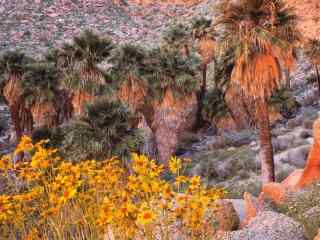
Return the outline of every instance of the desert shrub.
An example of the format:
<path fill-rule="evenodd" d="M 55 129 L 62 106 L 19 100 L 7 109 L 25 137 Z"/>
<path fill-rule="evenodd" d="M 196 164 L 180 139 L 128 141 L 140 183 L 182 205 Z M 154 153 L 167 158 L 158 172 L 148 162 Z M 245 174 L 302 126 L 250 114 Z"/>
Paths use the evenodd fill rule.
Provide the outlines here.
<path fill-rule="evenodd" d="M 60 145 L 60 149 L 63 155 L 68 159 L 74 161 L 80 161 L 86 159 L 93 159 L 102 160 L 109 157 L 116 156 L 125 159 L 129 156 L 131 152 L 139 150 L 143 142 L 139 130 L 134 127 L 135 117 L 129 110 L 128 107 L 117 101 L 114 102 L 103 98 L 87 106 L 85 116 L 79 119 L 75 119 L 62 126 L 59 134 L 63 135 Z"/>
<path fill-rule="evenodd" d="M 320 227 L 320 183 L 316 183 L 301 191 L 296 192 L 289 194 L 285 202 L 277 207 L 279 211 L 293 218 L 299 222 L 304 225 L 308 239 L 313 240 L 317 233 Z"/>
<path fill-rule="evenodd" d="M 30 138 L 22 136 L 22 140 L 15 151 L 15 155 L 24 152 L 24 160 L 14 164 L 9 155 L 1 158 L 0 167 L 1 175 L 7 179 L 8 191 L 0 195 L 0 235 L 5 239 L 31 239 L 35 240 L 52 239 L 117 239 L 121 240 L 138 239 L 171 239 L 175 236 L 190 236 L 194 239 L 212 239 L 212 232 L 214 228 L 205 216 L 207 212 L 212 212 L 216 200 L 224 196 L 224 190 L 215 188 L 207 189 L 201 183 L 200 177 L 195 176 L 190 178 L 183 175 L 184 161 L 176 158 L 171 158 L 169 166 L 170 172 L 173 177 L 173 181 L 169 182 L 161 178 L 165 168 L 142 155 L 133 154 L 129 172 L 122 167 L 121 161 L 117 158 L 113 158 L 102 161 L 89 160 L 78 163 L 73 163 L 64 160 L 57 155 L 57 150 L 44 147 L 45 141 L 33 144 Z"/>

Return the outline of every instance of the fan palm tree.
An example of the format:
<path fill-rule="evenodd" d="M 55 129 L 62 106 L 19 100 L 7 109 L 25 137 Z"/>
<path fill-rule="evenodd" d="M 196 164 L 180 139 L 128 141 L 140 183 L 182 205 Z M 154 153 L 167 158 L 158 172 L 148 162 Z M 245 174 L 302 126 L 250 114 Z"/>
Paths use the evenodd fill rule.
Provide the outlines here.
<path fill-rule="evenodd" d="M 167 51 L 159 48 L 151 50 L 149 53 L 146 61 L 149 63 L 148 68 L 144 68 L 144 74 L 148 82 L 149 89 L 151 97 L 159 98 L 161 99 L 163 97 L 167 90 L 171 90 L 175 96 L 184 96 L 188 95 L 192 93 L 196 90 L 197 86 L 197 73 L 199 69 L 200 65 L 200 59 L 193 55 L 186 56 L 182 55 L 179 50 L 173 51 Z"/>
<path fill-rule="evenodd" d="M 214 60 L 214 52 L 216 45 L 213 28 L 211 27 L 212 21 L 205 18 L 198 18 L 193 21 L 192 26 L 192 36 L 197 45 L 197 50 L 200 55 L 202 59 L 202 80 L 198 103 L 199 105 L 198 123 L 201 123 L 202 119 L 202 115 L 203 101 L 206 94 L 207 88 L 207 74 L 208 64 Z"/>
<path fill-rule="evenodd" d="M 167 31 L 165 31 L 162 37 L 161 47 L 163 50 L 170 51 L 174 51 L 179 50 L 183 55 L 187 55 L 187 57 L 190 53 L 191 38 L 190 37 L 190 28 L 186 25 L 185 25 L 181 23 L 177 24 L 173 24 Z"/>
<path fill-rule="evenodd" d="M 306 48 L 306 54 L 309 58 L 311 62 L 314 66 L 316 73 L 317 82 L 318 86 L 318 92 L 320 97 L 320 76 L 319 67 L 318 67 L 320 64 L 320 41 L 313 39 L 315 40 L 310 40 Z"/>
<path fill-rule="evenodd" d="M 72 103 L 76 114 L 82 114 L 84 109 L 84 105 L 93 101 L 96 95 L 100 93 L 103 89 L 103 87 L 106 83 L 105 75 L 101 69 L 97 65 L 110 57 L 114 46 L 111 39 L 107 38 L 101 38 L 96 34 L 89 30 L 86 30 L 78 36 L 74 37 L 72 44 L 66 44 L 62 47 L 60 56 L 65 56 L 67 64 L 71 65 L 73 71 L 65 78 L 66 86 L 74 91 Z"/>
<path fill-rule="evenodd" d="M 58 112 L 57 111 L 58 115 L 57 119 L 59 124 L 69 120 L 72 116 L 73 110 L 71 102 L 72 102 L 72 92 L 67 88 L 63 86 L 64 79 L 67 79 L 74 74 L 71 73 L 73 72 L 72 65 L 73 67 L 72 61 L 72 57 L 64 52 L 57 48 L 53 48 L 48 51 L 45 56 L 45 62 L 49 63 L 59 71 L 59 85 L 55 88 L 59 87 L 58 91 L 59 92 L 55 91 L 57 96 L 55 100 Z"/>
<path fill-rule="evenodd" d="M 9 51 L 0 56 L 0 74 L 2 75 L 3 83 L 2 85 L 3 87 L 1 92 L 3 95 L 10 108 L 11 117 L 14 125 L 17 139 L 19 142 L 19 140 L 23 134 L 31 134 L 33 124 L 30 110 L 25 106 L 25 102 L 23 96 L 21 87 L 21 83 L 22 77 L 25 71 L 25 66 L 29 63 L 35 61 L 28 57 L 23 53 L 19 51 Z"/>
<path fill-rule="evenodd" d="M 220 45 L 224 49 L 232 47 L 235 52 L 235 65 L 232 71 L 231 78 L 231 83 L 239 87 L 248 96 L 255 100 L 256 113 L 259 130 L 260 142 L 260 152 L 262 176 L 263 182 L 275 181 L 273 152 L 267 100 L 279 86 L 282 79 L 282 67 L 290 67 L 293 57 L 289 55 L 287 50 L 291 47 L 297 31 L 295 28 L 297 19 L 291 10 L 285 6 L 283 2 L 278 0 L 242 0 L 237 3 L 228 0 L 224 0 L 221 6 L 222 14 L 216 23 L 222 27 L 222 33 Z"/>
<path fill-rule="evenodd" d="M 22 83 L 22 87 L 23 93 L 26 103 L 30 108 L 32 113 L 33 119 L 37 127 L 51 127 L 57 125 L 58 121 L 58 108 L 57 104 L 58 98 L 59 74 L 59 71 L 53 64 L 42 62 L 30 64 L 26 67 L 26 71 L 23 76 Z"/>
<path fill-rule="evenodd" d="M 147 54 L 146 50 L 141 47 L 135 45 L 129 44 L 125 44 L 117 49 L 110 61 L 113 65 L 111 71 L 111 75 L 116 83 L 120 88 L 118 94 L 119 99 L 129 105 L 132 111 L 136 111 L 144 103 L 144 99 L 147 93 L 147 82 L 144 76 L 144 70 L 147 66 L 145 61 Z"/>
<path fill-rule="evenodd" d="M 88 159 L 104 159 L 116 156 L 120 158 L 125 159 L 129 157 L 131 152 L 138 151 L 142 143 L 142 138 L 141 138 L 138 130 L 133 127 L 134 117 L 126 106 L 117 101 L 115 102 L 102 98 L 87 106 L 86 111 L 86 115 L 77 120 L 71 122 L 62 129 L 63 134 L 62 149 L 69 160 L 78 161 Z"/>

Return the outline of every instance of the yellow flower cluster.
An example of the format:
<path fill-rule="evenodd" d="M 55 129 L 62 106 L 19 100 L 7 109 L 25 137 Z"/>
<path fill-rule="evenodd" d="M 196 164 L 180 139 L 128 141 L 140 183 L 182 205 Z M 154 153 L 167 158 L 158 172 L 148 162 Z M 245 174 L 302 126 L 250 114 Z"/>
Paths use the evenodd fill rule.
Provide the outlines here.
<path fill-rule="evenodd" d="M 188 177 L 183 175 L 185 161 L 174 157 L 168 162 L 172 180 L 164 180 L 165 168 L 144 155 L 132 154 L 132 162 L 124 167 L 119 160 L 115 158 L 102 161 L 89 160 L 78 163 L 71 163 L 58 157 L 57 150 L 45 148 L 46 140 L 34 145 L 28 137 L 23 137 L 15 152 L 24 156 L 18 163 L 12 163 L 10 156 L 2 157 L 0 163 L 0 173 L 7 177 L 8 193 L 0 195 L 0 232 L 9 240 L 14 235 L 24 236 L 24 239 L 79 239 L 146 239 L 170 239 L 171 234 L 178 234 L 190 236 L 194 239 L 205 239 L 213 227 L 206 217 L 206 213 L 213 209 L 215 200 L 222 198 L 224 194 L 224 189 L 207 189 L 202 184 L 199 176 Z"/>

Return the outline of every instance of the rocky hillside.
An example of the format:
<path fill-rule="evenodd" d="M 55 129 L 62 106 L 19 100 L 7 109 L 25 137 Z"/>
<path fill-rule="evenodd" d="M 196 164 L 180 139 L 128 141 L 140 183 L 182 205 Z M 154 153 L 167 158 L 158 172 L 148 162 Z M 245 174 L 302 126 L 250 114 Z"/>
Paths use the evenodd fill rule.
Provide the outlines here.
<path fill-rule="evenodd" d="M 185 21 L 196 15 L 207 15 L 214 0 L 184 0 L 166 1 L 155 1 L 145 0 L 141 1 L 135 0 L 92 0 L 88 1 L 80 0 L 65 0 L 61 1 L 45 0 L 2 0 L 0 8 L 0 51 L 16 47 L 21 48 L 33 54 L 37 54 L 45 51 L 48 47 L 58 45 L 63 41 L 71 39 L 76 34 L 87 28 L 93 29 L 103 34 L 111 36 L 117 42 L 142 42 L 147 45 L 151 46 L 155 43 L 159 42 L 161 32 L 172 22 L 183 19 Z"/>
<path fill-rule="evenodd" d="M 299 26 L 300 30 L 303 32 L 306 37 L 311 38 L 315 38 L 320 39 L 320 4 L 319 0 L 287 0 L 287 2 L 291 7 L 295 8 L 298 15 L 302 21 L 300 21 Z"/>

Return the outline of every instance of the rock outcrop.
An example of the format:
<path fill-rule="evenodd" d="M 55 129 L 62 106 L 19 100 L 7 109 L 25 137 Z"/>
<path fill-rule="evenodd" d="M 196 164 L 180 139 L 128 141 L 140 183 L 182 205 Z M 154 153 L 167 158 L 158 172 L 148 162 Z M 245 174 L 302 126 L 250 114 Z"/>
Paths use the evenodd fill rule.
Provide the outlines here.
<path fill-rule="evenodd" d="M 222 240 L 289 240 L 306 240 L 305 236 L 303 226 L 298 223 L 285 215 L 274 212 L 268 211 L 263 211 L 256 216 L 245 229 L 238 231 L 231 232 L 223 234 L 217 239 Z"/>
<path fill-rule="evenodd" d="M 319 39 L 320 35 L 320 23 L 319 25 L 320 17 L 320 4 L 318 0 L 286 0 L 289 6 L 290 6 L 296 9 L 296 13 L 299 17 L 301 20 L 298 25 L 299 29 L 303 33 L 305 37 Z"/>

